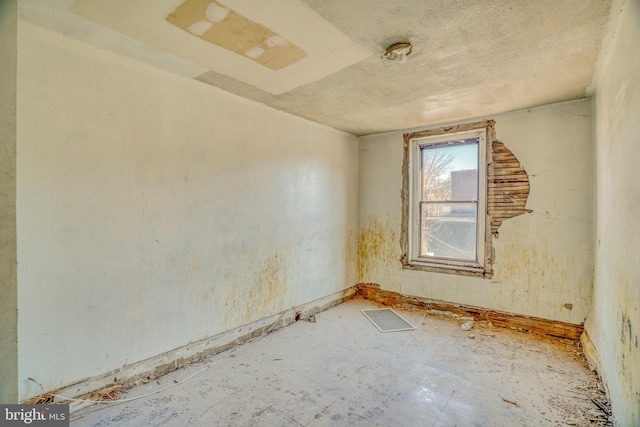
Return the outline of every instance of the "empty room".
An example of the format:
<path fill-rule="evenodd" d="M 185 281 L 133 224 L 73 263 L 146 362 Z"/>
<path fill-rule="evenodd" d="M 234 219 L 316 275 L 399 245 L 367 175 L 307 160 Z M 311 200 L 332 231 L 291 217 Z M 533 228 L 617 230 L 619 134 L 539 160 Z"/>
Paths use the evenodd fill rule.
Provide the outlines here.
<path fill-rule="evenodd" d="M 0 425 L 22 425 L 33 404 L 52 417 L 59 408 L 70 426 L 232 425 L 281 426 L 439 426 L 640 425 L 640 180 L 637 175 L 640 152 L 640 0 L 348 0 L 0 0 L 0 129 L 1 199 Z"/>

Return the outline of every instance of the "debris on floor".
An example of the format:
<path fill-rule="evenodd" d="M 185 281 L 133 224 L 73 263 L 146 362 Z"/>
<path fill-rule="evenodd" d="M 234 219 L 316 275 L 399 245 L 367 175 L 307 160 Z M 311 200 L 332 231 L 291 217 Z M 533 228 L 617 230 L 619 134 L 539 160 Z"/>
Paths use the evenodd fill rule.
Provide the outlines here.
<path fill-rule="evenodd" d="M 461 330 L 464 331 L 468 331 L 472 329 L 475 325 L 475 321 L 473 320 L 469 320 L 461 325 Z"/>
<path fill-rule="evenodd" d="M 610 409 L 606 404 L 595 398 L 590 399 L 595 403 L 598 408 L 608 416 L 611 416 L 612 414 Z"/>
<path fill-rule="evenodd" d="M 502 396 L 502 400 L 507 403 L 511 404 L 515 406 L 519 406 L 518 403 L 509 399 L 507 399 L 503 397 Z"/>
<path fill-rule="evenodd" d="M 260 339 L 166 374 L 162 382 L 171 384 L 170 388 L 152 381 L 126 389 L 126 398 L 84 408 L 71 414 L 71 427 L 122 425 L 270 425 L 318 427 L 340 425 L 392 425 L 400 427 L 422 425 L 428 420 L 431 427 L 479 425 L 506 426 L 611 426 L 608 401 L 600 380 L 588 366 L 579 346 L 573 341 L 494 327 L 484 320 L 476 319 L 471 333 L 460 333 L 460 323 L 470 320 L 427 314 L 422 310 L 397 310 L 407 321 L 420 326 L 410 333 L 380 334 L 363 315 L 362 311 L 381 307 L 365 300 L 352 300 L 315 315 L 319 323 L 295 322 Z M 116 395 L 105 388 L 107 397 Z"/>
<path fill-rule="evenodd" d="M 41 394 L 21 403 L 27 405 L 42 404 L 55 403 L 55 396 L 61 389 L 56 389 L 42 394 Z"/>
<path fill-rule="evenodd" d="M 86 398 L 87 400 L 102 401 L 113 401 L 118 399 L 123 390 L 131 381 L 131 379 L 123 379 L 120 381 L 114 379 L 115 384 L 93 392 L 89 394 Z"/>

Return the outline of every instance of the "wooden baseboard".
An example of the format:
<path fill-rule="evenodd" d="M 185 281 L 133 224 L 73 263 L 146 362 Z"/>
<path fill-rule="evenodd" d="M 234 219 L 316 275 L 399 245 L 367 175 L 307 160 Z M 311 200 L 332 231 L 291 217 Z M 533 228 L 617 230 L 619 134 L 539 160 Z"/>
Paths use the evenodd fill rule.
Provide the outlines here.
<path fill-rule="evenodd" d="M 579 340 L 584 328 L 583 324 L 574 324 L 535 317 L 503 312 L 459 304 L 404 295 L 390 291 L 382 290 L 378 284 L 370 283 L 357 284 L 355 298 L 368 299 L 391 307 L 418 307 L 433 311 L 450 313 L 465 317 L 472 317 L 477 321 L 488 320 L 495 326 L 521 330 L 541 335 L 573 340 Z"/>
<path fill-rule="evenodd" d="M 92 393 L 107 390 L 118 385 L 126 380 L 125 385 L 130 386 L 159 377 L 177 369 L 245 343 L 253 341 L 271 331 L 288 325 L 296 321 L 296 313 L 299 312 L 301 318 L 307 318 L 353 298 L 356 290 L 354 286 L 334 293 L 316 300 L 308 302 L 242 326 L 221 333 L 197 342 L 191 343 L 170 351 L 117 369 L 98 376 L 82 379 L 54 390 L 53 394 L 79 400 L 68 401 L 62 398 L 55 398 L 48 392 L 25 399 L 21 403 L 44 401 L 52 403 L 70 403 L 70 413 L 97 403 L 90 397 Z"/>
<path fill-rule="evenodd" d="M 596 348 L 590 338 L 588 331 L 585 330 L 580 339 L 581 346 L 589 367 L 592 371 L 600 372 L 601 365 L 601 361 L 598 353 Z"/>

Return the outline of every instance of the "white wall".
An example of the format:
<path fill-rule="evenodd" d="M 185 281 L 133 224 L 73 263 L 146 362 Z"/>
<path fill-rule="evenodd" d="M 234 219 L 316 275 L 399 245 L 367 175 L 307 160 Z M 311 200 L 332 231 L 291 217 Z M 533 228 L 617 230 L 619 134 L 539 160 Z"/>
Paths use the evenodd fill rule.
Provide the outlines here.
<path fill-rule="evenodd" d="M 17 61 L 17 0 L 0 1 L 0 70 L 0 173 L 2 177 L 0 181 L 0 403 L 17 403 L 18 386 L 17 367 L 17 272 L 16 265 L 17 257 L 16 222 L 16 84 Z"/>
<path fill-rule="evenodd" d="M 640 426 L 640 174 L 639 162 L 640 153 L 640 1 L 626 0 L 613 41 L 604 58 L 595 87 L 595 137 L 597 182 L 596 191 L 597 218 L 593 307 L 586 323 L 586 330 L 599 355 L 601 372 L 608 386 L 617 426 Z"/>
<path fill-rule="evenodd" d="M 360 196 L 359 281 L 378 283 L 382 288 L 406 294 L 574 323 L 583 323 L 590 305 L 593 276 L 592 221 L 593 202 L 592 197 L 593 180 L 591 128 L 591 105 L 589 100 L 579 100 L 489 117 L 495 119 L 497 138 L 511 150 L 529 174 L 531 189 L 526 207 L 534 212 L 504 221 L 499 230 L 500 237 L 492 241 L 495 251 L 494 276 L 490 280 L 456 275 L 402 270 L 400 259 L 402 134 L 398 132 L 360 137 Z M 565 308 L 564 304 L 572 304 L 572 309 Z"/>
<path fill-rule="evenodd" d="M 352 286 L 356 281 L 357 191 L 357 142 L 355 137 L 247 101 L 198 82 L 187 80 L 80 44 L 21 21 L 18 45 L 18 245 L 20 398 L 41 393 L 27 378 L 32 377 L 51 389 L 153 356 Z"/>

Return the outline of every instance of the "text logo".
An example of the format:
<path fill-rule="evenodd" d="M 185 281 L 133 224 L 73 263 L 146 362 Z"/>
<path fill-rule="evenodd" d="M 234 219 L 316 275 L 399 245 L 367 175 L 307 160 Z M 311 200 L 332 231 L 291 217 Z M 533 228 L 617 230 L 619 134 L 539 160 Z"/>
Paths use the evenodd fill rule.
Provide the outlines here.
<path fill-rule="evenodd" d="M 0 404 L 0 427 L 9 426 L 26 426 L 49 427 L 67 427 L 70 425 L 69 416 L 69 405 L 31 405 L 9 404 Z"/>

